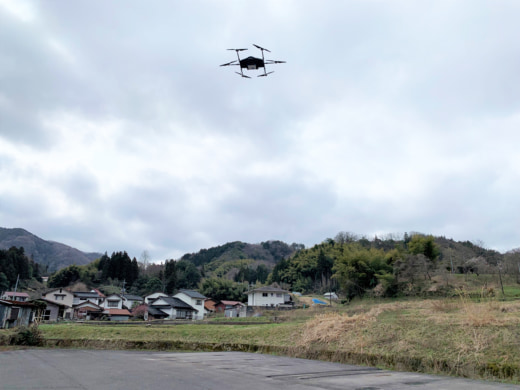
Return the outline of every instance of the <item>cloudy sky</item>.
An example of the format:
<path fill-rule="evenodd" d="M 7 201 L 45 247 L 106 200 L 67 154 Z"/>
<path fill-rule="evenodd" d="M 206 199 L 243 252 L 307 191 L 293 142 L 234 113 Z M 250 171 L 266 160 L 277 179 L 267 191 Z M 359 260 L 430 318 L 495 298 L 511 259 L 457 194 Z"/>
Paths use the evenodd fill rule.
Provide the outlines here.
<path fill-rule="evenodd" d="M 176 1 L 0 0 L 0 227 L 21 227 L 44 239 L 61 242 L 84 251 L 111 252 L 124 250 L 137 259 L 146 250 L 153 261 L 160 261 L 237 240 L 253 243 L 274 239 L 311 246 L 343 230 L 371 237 L 413 231 L 484 243 L 486 247 L 502 251 L 520 247 L 520 2 L 515 0 L 403 1 L 352 0 Z M 237 58 L 228 48 L 249 48 L 243 55 L 261 55 L 252 43 L 272 50 L 265 57 L 288 62 L 267 68 L 276 72 L 257 79 L 258 71 L 248 71 L 249 80 L 235 74 L 239 67 L 218 67 Z"/>

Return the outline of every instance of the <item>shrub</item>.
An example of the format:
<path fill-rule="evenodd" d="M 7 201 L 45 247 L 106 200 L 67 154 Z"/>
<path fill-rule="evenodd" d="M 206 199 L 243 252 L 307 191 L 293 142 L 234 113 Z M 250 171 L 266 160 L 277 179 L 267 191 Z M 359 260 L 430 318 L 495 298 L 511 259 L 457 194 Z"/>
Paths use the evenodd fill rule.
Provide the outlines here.
<path fill-rule="evenodd" d="M 11 337 L 11 344 L 14 345 L 37 346 L 42 346 L 44 341 L 43 336 L 37 325 L 27 327 L 25 326 L 20 327 L 15 334 Z"/>

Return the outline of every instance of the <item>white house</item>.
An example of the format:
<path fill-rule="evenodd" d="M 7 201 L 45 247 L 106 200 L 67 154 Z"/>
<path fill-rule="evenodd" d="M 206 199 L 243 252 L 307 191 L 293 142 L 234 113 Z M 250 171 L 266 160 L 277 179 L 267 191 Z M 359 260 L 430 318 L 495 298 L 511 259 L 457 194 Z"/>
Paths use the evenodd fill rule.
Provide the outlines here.
<path fill-rule="evenodd" d="M 123 302 L 123 306 L 130 310 L 134 307 L 138 306 L 144 302 L 144 298 L 140 296 L 128 294 L 123 294 L 122 296 Z"/>
<path fill-rule="evenodd" d="M 100 306 L 102 305 L 104 298 L 104 296 L 95 291 L 84 292 L 80 292 L 78 291 L 73 293 L 74 295 L 73 305 L 75 306 L 85 302 L 88 301 Z"/>
<path fill-rule="evenodd" d="M 42 294 L 42 298 L 47 301 L 53 302 L 64 306 L 63 317 L 66 319 L 71 319 L 73 314 L 73 310 L 72 308 L 74 300 L 74 294 L 71 292 L 62 288 L 58 288 L 46 292 Z"/>
<path fill-rule="evenodd" d="M 123 299 L 120 295 L 116 294 L 112 294 L 107 296 L 106 297 L 103 301 L 101 306 L 106 309 L 123 309 Z"/>
<path fill-rule="evenodd" d="M 204 302 L 206 298 L 205 296 L 195 291 L 189 290 L 181 290 L 173 296 L 179 299 L 186 303 L 198 311 L 194 315 L 193 320 L 200 320 L 204 319 L 204 313 L 205 309 L 204 306 Z"/>
<path fill-rule="evenodd" d="M 162 316 L 166 319 L 193 319 L 196 314 L 196 309 L 192 307 L 188 304 L 178 298 L 169 296 L 163 297 L 161 296 L 153 301 L 149 306 L 149 313 L 156 317 Z M 163 313 L 167 316 L 165 317 L 159 313 Z"/>
<path fill-rule="evenodd" d="M 168 295 L 164 293 L 160 292 L 155 292 L 155 293 L 145 296 L 144 301 L 145 304 L 149 304 L 156 299 L 160 297 L 167 297 Z"/>
<path fill-rule="evenodd" d="M 290 292 L 277 287 L 267 286 L 269 287 L 262 287 L 246 292 L 248 296 L 248 306 L 276 307 L 292 301 L 289 293 Z"/>

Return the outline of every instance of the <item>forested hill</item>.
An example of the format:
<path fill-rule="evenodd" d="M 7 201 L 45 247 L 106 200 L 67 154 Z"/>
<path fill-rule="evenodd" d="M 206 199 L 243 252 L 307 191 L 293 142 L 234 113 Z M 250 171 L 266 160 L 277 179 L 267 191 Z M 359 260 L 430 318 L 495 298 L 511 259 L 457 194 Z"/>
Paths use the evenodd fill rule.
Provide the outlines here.
<path fill-rule="evenodd" d="M 512 250 L 504 254 L 485 248 L 483 243 L 462 242 L 442 237 L 436 237 L 419 233 L 406 233 L 401 237 L 393 236 L 368 238 L 349 233 L 340 233 L 333 239 L 327 239 L 311 248 L 299 251 L 289 258 L 281 261 L 275 266 L 268 279 L 269 283 L 275 282 L 293 291 L 307 292 L 326 291 L 340 291 L 348 298 L 367 295 L 380 296 L 444 294 L 458 285 L 456 275 L 487 275 L 481 278 L 484 287 L 494 289 L 498 284 L 503 291 L 503 281 L 507 279 L 520 283 L 520 250 Z"/>
<path fill-rule="evenodd" d="M 259 243 L 261 244 L 251 244 L 238 241 L 227 243 L 223 245 L 214 247 L 207 249 L 201 249 L 198 253 L 186 254 L 180 259 L 189 261 L 198 266 L 203 266 L 210 263 L 217 262 L 223 262 L 239 260 L 254 260 L 274 264 L 278 263 L 279 261 L 292 255 L 294 252 L 303 248 L 302 244 L 294 244 L 289 245 L 281 241 L 274 240 Z"/>
<path fill-rule="evenodd" d="M 0 228 L 0 249 L 8 249 L 12 247 L 23 247 L 25 255 L 40 265 L 40 269 L 44 272 L 46 270 L 50 273 L 73 264 L 80 265 L 85 265 L 102 256 L 102 253 L 86 253 L 61 243 L 44 240 L 29 232 L 20 228 Z"/>

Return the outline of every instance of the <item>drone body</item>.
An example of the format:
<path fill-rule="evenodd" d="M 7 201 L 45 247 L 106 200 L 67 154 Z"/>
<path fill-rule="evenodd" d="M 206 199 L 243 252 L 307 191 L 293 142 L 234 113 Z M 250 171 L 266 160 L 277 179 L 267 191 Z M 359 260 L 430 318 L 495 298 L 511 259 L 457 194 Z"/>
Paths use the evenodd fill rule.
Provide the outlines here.
<path fill-rule="evenodd" d="M 266 65 L 282 63 L 286 61 L 268 60 L 264 59 L 264 51 L 270 52 L 269 50 L 261 47 L 255 44 L 252 45 L 256 47 L 261 50 L 262 54 L 262 58 L 259 58 L 251 56 L 241 59 L 238 52 L 248 50 L 246 49 L 227 49 L 230 50 L 236 51 L 238 60 L 231 61 L 231 62 L 220 65 L 221 66 L 229 66 L 233 65 L 240 66 L 240 72 L 236 72 L 239 76 L 246 78 L 251 78 L 243 73 L 242 69 L 251 70 L 257 70 L 263 67 L 264 73 L 257 76 L 259 77 L 264 77 L 274 72 L 275 71 L 267 72 L 266 69 Z"/>

